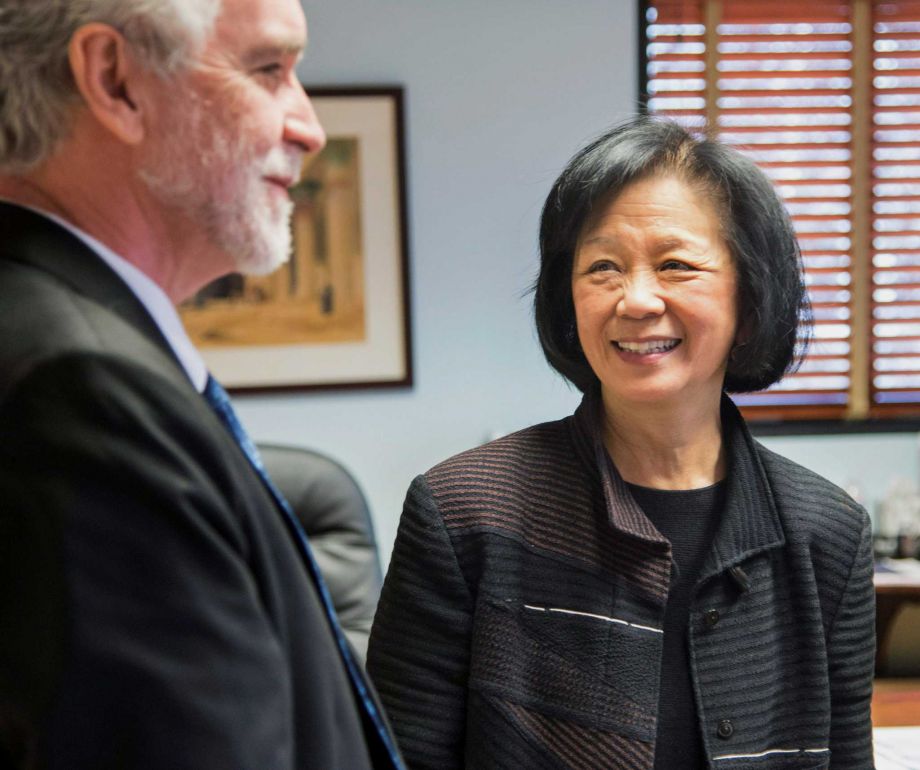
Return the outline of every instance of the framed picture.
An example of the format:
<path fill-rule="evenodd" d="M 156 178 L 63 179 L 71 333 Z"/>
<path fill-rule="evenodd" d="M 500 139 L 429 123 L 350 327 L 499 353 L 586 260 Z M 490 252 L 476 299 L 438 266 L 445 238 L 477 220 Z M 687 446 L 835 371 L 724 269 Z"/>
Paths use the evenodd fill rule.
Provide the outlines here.
<path fill-rule="evenodd" d="M 267 277 L 233 275 L 217 280 L 179 308 L 184 325 L 212 371 L 227 388 L 238 392 L 295 389 L 403 387 L 412 385 L 404 135 L 402 88 L 306 88 L 328 137 L 322 153 L 305 159 L 299 182 L 290 190 L 294 206 L 292 225 L 293 252 L 289 263 Z"/>

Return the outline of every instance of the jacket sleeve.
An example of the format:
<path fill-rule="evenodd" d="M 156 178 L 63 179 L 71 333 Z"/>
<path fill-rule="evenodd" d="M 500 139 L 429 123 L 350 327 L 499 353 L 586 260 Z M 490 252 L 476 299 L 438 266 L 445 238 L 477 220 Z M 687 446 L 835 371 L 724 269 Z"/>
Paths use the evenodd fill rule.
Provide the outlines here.
<path fill-rule="evenodd" d="M 827 648 L 831 695 L 831 767 L 835 770 L 862 770 L 874 768 L 871 717 L 871 702 L 875 655 L 875 602 L 871 530 L 869 519 L 863 511 L 863 525 L 858 547 L 837 611 L 830 629 Z"/>
<path fill-rule="evenodd" d="M 0 402 L 0 765 L 78 770 L 230 767 L 255 770 L 291 767 L 293 714 L 288 667 L 249 564 L 245 518 L 230 490 L 239 488 L 221 460 L 221 447 L 200 423 L 207 407 L 189 401 L 195 394 L 125 362 L 84 357 L 41 365 Z"/>
<path fill-rule="evenodd" d="M 443 770 L 462 767 L 469 665 L 473 601 L 432 493 L 423 477 L 417 477 L 409 489 L 370 639 L 367 668 L 380 694 L 409 767 Z"/>

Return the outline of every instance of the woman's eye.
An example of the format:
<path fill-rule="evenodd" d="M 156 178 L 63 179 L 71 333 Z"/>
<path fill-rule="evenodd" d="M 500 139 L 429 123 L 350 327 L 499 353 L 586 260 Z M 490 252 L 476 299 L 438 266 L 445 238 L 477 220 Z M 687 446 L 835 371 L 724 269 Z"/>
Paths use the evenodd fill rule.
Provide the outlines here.
<path fill-rule="evenodd" d="M 665 270 L 691 270 L 694 268 L 686 263 L 676 259 L 672 259 L 664 262 L 660 265 L 660 269 Z"/>
<path fill-rule="evenodd" d="M 593 263 L 589 266 L 588 271 L 590 273 L 613 271 L 617 270 L 617 266 L 613 263 L 609 261 L 604 260 Z"/>

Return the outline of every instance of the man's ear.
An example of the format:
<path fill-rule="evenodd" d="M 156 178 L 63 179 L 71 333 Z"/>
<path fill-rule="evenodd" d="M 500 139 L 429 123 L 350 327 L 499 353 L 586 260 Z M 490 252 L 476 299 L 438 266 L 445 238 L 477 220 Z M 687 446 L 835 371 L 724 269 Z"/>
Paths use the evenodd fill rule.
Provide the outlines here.
<path fill-rule="evenodd" d="M 122 34 L 111 26 L 100 23 L 91 23 L 80 27 L 74 34 L 68 46 L 69 62 L 75 83 L 87 106 L 98 122 L 113 135 L 126 144 L 136 144 L 144 138 L 145 128 L 137 90 L 142 87 L 141 70 L 136 59 L 130 52 Z"/>

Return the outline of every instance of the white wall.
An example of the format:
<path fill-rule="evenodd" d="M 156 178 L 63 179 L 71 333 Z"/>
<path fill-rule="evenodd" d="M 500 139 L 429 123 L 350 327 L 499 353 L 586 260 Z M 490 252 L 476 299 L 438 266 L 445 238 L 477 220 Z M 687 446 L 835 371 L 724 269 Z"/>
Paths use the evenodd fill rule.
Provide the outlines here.
<path fill-rule="evenodd" d="M 920 464 L 917 435 L 913 433 L 876 433 L 835 435 L 767 437 L 759 439 L 774 451 L 806 466 L 854 494 L 874 518 L 877 504 L 887 495 L 894 479 L 906 479 L 917 483 Z"/>
<path fill-rule="evenodd" d="M 237 399 L 241 415 L 255 438 L 310 446 L 334 455 L 350 468 L 369 497 L 384 558 L 389 556 L 404 493 L 412 477 L 443 458 L 498 434 L 570 413 L 579 399 L 544 363 L 532 329 L 529 296 L 523 296 L 537 267 L 536 231 L 540 208 L 552 181 L 572 152 L 610 123 L 634 111 L 637 91 L 635 0 L 401 0 L 304 0 L 310 27 L 311 45 L 298 73 L 303 81 L 319 85 L 402 84 L 406 90 L 412 317 L 416 384 L 412 390 L 246 397 Z M 885 486 L 879 479 L 897 466 L 914 475 L 917 445 L 913 437 L 863 437 L 771 439 L 766 442 L 842 484 L 853 473 L 872 475 L 872 489 Z"/>

